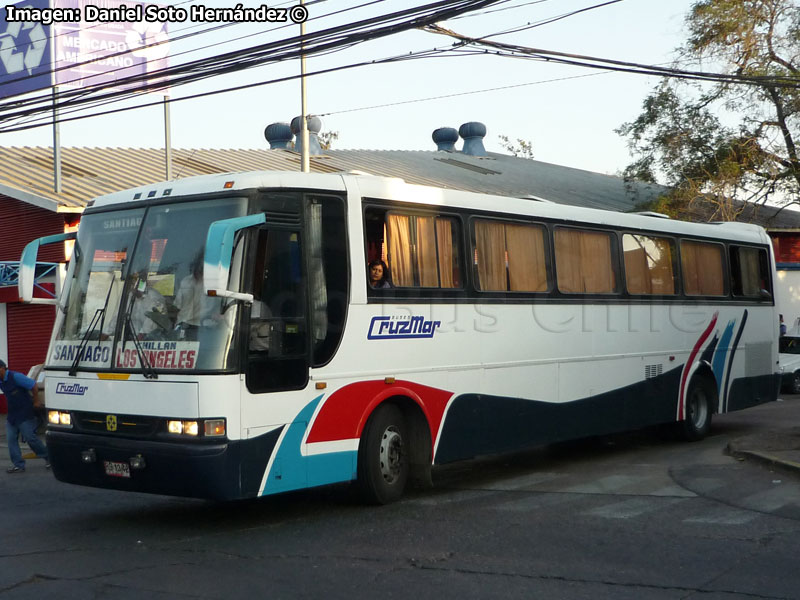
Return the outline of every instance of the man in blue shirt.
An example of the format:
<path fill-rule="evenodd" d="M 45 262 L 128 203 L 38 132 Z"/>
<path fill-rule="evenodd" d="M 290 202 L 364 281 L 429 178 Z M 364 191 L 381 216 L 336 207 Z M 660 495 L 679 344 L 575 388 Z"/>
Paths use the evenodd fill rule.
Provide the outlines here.
<path fill-rule="evenodd" d="M 19 434 L 22 434 L 23 439 L 38 456 L 45 459 L 46 467 L 50 467 L 46 445 L 38 437 L 35 431 L 37 422 L 34 411 L 33 400 L 38 394 L 38 384 L 32 379 L 17 372 L 8 370 L 4 361 L 0 360 L 0 390 L 6 395 L 8 410 L 6 425 L 6 431 L 10 457 L 13 464 L 7 469 L 7 473 L 21 473 L 25 471 L 25 462 L 22 456 L 19 444 Z"/>

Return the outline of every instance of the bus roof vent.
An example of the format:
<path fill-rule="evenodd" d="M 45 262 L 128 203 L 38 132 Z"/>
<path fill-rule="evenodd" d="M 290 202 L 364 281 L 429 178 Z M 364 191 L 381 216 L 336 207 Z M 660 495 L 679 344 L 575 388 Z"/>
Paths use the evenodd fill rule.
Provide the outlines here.
<path fill-rule="evenodd" d="M 640 212 L 633 213 L 638 215 L 659 218 L 668 219 L 672 218 L 670 216 L 663 213 L 652 211 L 644 211 Z"/>

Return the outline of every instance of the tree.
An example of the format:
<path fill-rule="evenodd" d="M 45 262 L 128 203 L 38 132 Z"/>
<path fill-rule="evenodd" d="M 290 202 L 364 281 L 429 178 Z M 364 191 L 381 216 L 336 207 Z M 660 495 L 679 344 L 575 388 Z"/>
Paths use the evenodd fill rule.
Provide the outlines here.
<path fill-rule="evenodd" d="M 534 159 L 532 142 L 517 138 L 517 145 L 511 142 L 507 136 L 503 135 L 499 135 L 498 138 L 500 139 L 502 147 L 516 157 L 521 157 L 530 159 Z"/>
<path fill-rule="evenodd" d="M 322 149 L 325 150 L 331 149 L 334 141 L 338 140 L 339 135 L 339 131 L 332 131 L 330 132 L 325 132 L 318 135 L 318 136 Z"/>
<path fill-rule="evenodd" d="M 686 19 L 689 35 L 679 54 L 682 63 L 691 62 L 713 65 L 714 70 L 741 78 L 761 78 L 758 86 L 727 81 L 713 86 L 689 80 L 664 79 L 644 101 L 642 113 L 633 121 L 623 125 L 616 131 L 627 138 L 634 160 L 625 170 L 626 179 L 665 183 L 673 189 L 654 209 L 678 216 L 697 207 L 695 201 L 702 197 L 712 209 L 704 215 L 710 219 L 736 220 L 747 206 L 773 202 L 800 205 L 800 164 L 796 142 L 800 136 L 800 9 L 794 0 L 700 0 L 693 4 Z"/>

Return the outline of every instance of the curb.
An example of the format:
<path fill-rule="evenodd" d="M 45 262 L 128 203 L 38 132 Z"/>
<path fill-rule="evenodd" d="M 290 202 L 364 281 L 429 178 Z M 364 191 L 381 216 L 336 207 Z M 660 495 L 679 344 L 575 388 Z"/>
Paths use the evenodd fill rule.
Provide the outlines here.
<path fill-rule="evenodd" d="M 741 459 L 754 459 L 763 464 L 791 473 L 800 474 L 800 462 L 784 459 L 764 452 L 752 450 L 739 450 L 732 448 L 730 442 L 726 449 L 728 455 Z"/>

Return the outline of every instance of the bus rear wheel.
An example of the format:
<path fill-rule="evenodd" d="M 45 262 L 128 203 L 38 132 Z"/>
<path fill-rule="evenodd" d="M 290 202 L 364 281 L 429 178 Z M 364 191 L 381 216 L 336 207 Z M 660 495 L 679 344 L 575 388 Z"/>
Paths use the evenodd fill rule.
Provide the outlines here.
<path fill-rule="evenodd" d="M 695 377 L 691 382 L 686 396 L 685 419 L 678 424 L 682 435 L 687 441 L 697 441 L 703 439 L 708 433 L 710 429 L 712 413 L 712 402 L 715 395 L 714 391 L 706 378 L 702 377 Z"/>
<path fill-rule="evenodd" d="M 388 403 L 377 408 L 367 423 L 361 438 L 358 457 L 358 483 L 364 501 L 375 504 L 386 504 L 398 500 L 402 495 L 409 475 L 408 434 L 406 422 L 399 408 Z"/>

